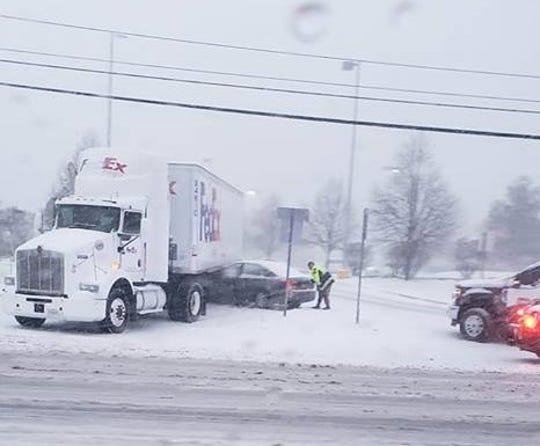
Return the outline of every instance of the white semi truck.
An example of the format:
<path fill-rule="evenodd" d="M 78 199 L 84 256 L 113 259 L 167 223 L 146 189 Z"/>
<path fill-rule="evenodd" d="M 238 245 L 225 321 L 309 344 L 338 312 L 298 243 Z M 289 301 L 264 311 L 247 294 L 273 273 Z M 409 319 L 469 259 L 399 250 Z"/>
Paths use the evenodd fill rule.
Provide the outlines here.
<path fill-rule="evenodd" d="M 91 148 L 80 155 L 74 195 L 57 200 L 55 227 L 17 248 L 15 274 L 5 279 L 6 293 L 1 297 L 5 310 L 23 326 L 39 327 L 47 320 L 100 322 L 104 330 L 114 333 L 123 332 L 130 320 L 140 315 L 166 310 L 172 320 L 193 322 L 206 312 L 204 290 L 200 283 L 200 275 L 205 269 L 239 260 L 242 250 L 243 193 L 198 165 L 167 162 L 151 155 L 105 148 Z"/>

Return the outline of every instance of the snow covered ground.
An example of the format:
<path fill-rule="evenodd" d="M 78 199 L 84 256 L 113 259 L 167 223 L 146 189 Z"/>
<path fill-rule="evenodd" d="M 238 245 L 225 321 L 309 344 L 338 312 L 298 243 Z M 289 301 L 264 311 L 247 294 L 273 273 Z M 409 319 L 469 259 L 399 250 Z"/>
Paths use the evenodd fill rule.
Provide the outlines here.
<path fill-rule="evenodd" d="M 92 324 L 47 324 L 39 330 L 21 329 L 14 320 L 4 314 L 0 314 L 0 351 L 49 352 L 77 352 L 142 357 L 203 358 L 300 363 L 364 365 L 380 367 L 414 367 L 418 368 L 526 372 L 536 372 L 540 364 L 532 355 L 501 344 L 476 344 L 461 339 L 456 328 L 450 327 L 445 312 L 454 284 L 452 280 L 423 279 L 407 282 L 395 279 L 371 278 L 364 280 L 364 291 L 361 302 L 361 318 L 359 326 L 355 324 L 356 278 L 336 282 L 331 297 L 333 307 L 331 311 L 315 310 L 308 305 L 289 312 L 285 319 L 281 312 L 214 305 L 208 307 L 208 315 L 195 324 L 174 323 L 164 315 L 155 315 L 142 318 L 121 335 L 102 335 Z"/>

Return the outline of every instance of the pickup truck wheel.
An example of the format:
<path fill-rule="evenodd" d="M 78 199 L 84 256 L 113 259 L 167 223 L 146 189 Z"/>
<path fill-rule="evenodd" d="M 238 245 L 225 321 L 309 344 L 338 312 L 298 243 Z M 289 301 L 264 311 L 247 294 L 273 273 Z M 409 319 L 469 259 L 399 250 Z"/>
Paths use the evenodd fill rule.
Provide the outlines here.
<path fill-rule="evenodd" d="M 202 287 L 196 283 L 180 284 L 176 292 L 172 297 L 168 306 L 168 313 L 171 320 L 191 323 L 197 321 L 204 311 L 204 292 Z"/>
<path fill-rule="evenodd" d="M 34 318 L 18 316 L 15 316 L 15 320 L 22 326 L 28 328 L 38 328 L 42 326 L 46 319 L 42 318 Z"/>
<path fill-rule="evenodd" d="M 464 338 L 471 341 L 482 342 L 488 341 L 492 335 L 492 327 L 493 323 L 490 315 L 484 308 L 472 308 L 465 311 L 459 321 L 460 327 L 460 331 Z"/>
<path fill-rule="evenodd" d="M 106 332 L 113 333 L 122 333 L 127 327 L 129 319 L 130 308 L 127 294 L 122 288 L 116 288 L 111 291 L 107 300 L 106 313 L 106 317 L 102 322 L 102 327 Z"/>

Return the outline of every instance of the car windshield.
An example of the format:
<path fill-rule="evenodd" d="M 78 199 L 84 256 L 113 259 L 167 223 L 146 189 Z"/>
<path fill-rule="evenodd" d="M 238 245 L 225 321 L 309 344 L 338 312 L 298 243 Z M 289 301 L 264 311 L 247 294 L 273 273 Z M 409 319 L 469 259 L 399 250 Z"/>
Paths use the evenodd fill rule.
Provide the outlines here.
<path fill-rule="evenodd" d="M 75 205 L 60 205 L 58 208 L 57 223 L 56 228 L 76 228 L 93 230 L 108 233 L 117 231 L 119 226 L 120 216 L 120 209 L 115 207 L 105 206 Z"/>

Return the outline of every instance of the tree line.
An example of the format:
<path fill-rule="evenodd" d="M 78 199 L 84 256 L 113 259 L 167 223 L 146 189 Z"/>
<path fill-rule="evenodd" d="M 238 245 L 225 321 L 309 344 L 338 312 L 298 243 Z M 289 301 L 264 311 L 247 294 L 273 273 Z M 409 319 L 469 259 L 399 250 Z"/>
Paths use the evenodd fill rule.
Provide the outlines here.
<path fill-rule="evenodd" d="M 540 239 L 535 237 L 540 231 L 540 189 L 530 178 L 520 177 L 509 185 L 505 197 L 492 203 L 489 213 L 485 219 L 480 237 L 456 237 L 460 230 L 459 200 L 450 190 L 432 156 L 428 142 L 423 136 L 414 133 L 396 151 L 391 171 L 383 182 L 372 191 L 368 207 L 371 216 L 368 240 L 368 258 L 376 250 L 393 276 L 411 279 L 437 255 L 442 252 L 453 257 L 453 267 L 468 278 L 477 270 L 485 267 L 488 260 L 491 267 L 515 269 L 540 259 Z M 332 179 L 321 186 L 310 205 L 310 220 L 303 242 L 319 247 L 322 251 L 327 268 L 337 253 L 341 262 L 354 271 L 358 263 L 359 229 L 357 209 L 347 210 L 343 183 L 338 179 Z M 271 258 L 279 248 L 280 224 L 274 211 L 280 202 L 278 194 L 265 199 L 253 214 L 246 239 L 249 245 L 257 247 L 265 257 Z M 488 233 L 491 241 L 489 253 L 485 244 Z"/>

